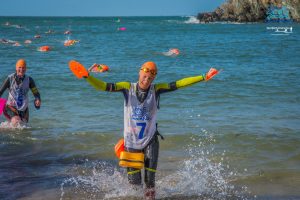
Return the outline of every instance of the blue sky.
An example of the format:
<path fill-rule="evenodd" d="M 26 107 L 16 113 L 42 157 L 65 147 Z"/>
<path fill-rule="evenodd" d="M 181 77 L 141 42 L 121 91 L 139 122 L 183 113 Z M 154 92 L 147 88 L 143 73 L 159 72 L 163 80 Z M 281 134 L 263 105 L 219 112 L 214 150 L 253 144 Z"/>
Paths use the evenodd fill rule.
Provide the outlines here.
<path fill-rule="evenodd" d="M 0 12 L 0 16 L 172 16 L 195 15 L 199 12 L 212 11 L 226 0 L 1 0 Z"/>

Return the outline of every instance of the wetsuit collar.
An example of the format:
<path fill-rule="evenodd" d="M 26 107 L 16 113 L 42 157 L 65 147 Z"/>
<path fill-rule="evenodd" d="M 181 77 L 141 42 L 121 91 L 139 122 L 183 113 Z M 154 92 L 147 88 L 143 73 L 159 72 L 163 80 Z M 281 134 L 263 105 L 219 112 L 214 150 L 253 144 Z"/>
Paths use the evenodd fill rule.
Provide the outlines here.
<path fill-rule="evenodd" d="M 138 92 L 148 92 L 150 88 L 150 86 L 148 89 L 144 90 L 143 89 L 139 87 L 139 83 L 137 81 L 137 88 L 136 88 Z"/>
<path fill-rule="evenodd" d="M 21 77 L 17 75 L 17 73 L 14 74 L 15 79 L 17 82 L 18 83 L 24 80 L 25 76 L 25 74 Z"/>
<path fill-rule="evenodd" d="M 136 93 L 138 100 L 142 103 L 143 103 L 147 96 L 149 91 L 150 87 L 146 90 L 144 90 L 140 88 L 138 82 L 136 88 Z"/>

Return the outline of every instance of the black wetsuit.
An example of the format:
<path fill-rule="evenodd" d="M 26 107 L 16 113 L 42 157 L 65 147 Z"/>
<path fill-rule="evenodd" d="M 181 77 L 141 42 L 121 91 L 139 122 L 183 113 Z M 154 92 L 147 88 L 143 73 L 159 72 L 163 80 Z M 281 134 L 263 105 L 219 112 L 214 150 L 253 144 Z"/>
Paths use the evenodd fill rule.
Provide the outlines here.
<path fill-rule="evenodd" d="M 12 117 L 17 116 L 19 116 L 20 117 L 22 121 L 27 122 L 29 121 L 29 111 L 28 107 L 25 111 L 20 111 L 15 107 L 10 105 L 6 105 L 4 111 L 4 115 L 9 121 Z M 34 80 L 30 77 L 29 78 L 29 87 L 31 90 L 35 98 L 40 100 L 40 94 L 37 88 L 36 87 Z M 0 89 L 0 97 L 2 96 L 6 89 L 10 89 L 11 85 L 9 77 L 7 77 L 3 83 Z M 18 85 L 22 83 L 24 80 L 25 76 L 21 77 L 17 76 L 16 72 L 13 76 L 14 79 Z"/>

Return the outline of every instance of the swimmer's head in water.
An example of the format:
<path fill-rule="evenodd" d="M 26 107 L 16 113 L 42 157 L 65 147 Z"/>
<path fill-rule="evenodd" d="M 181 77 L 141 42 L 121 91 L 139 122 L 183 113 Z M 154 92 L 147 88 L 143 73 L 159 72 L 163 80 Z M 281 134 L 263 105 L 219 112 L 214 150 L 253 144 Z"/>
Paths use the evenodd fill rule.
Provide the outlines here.
<path fill-rule="evenodd" d="M 155 78 L 157 73 L 157 68 L 155 63 L 151 61 L 147 61 L 149 62 L 146 62 L 141 66 L 139 74 L 139 86 L 140 88 L 145 90 L 149 88 L 152 82 Z"/>
<path fill-rule="evenodd" d="M 24 75 L 26 71 L 26 61 L 23 59 L 19 59 L 16 63 L 16 72 L 18 76 L 24 76 Z"/>

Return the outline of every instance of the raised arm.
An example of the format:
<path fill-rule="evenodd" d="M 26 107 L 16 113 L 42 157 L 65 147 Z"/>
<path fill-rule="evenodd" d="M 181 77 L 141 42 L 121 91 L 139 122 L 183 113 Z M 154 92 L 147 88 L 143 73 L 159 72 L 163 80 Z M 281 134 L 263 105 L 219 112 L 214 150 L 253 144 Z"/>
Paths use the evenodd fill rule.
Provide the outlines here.
<path fill-rule="evenodd" d="M 200 76 L 188 77 L 184 78 L 176 81 L 175 82 L 167 83 L 161 83 L 155 84 L 155 89 L 158 94 L 159 94 L 176 90 L 180 88 L 186 87 L 194 84 L 205 80 L 205 75 L 198 75 Z"/>
<path fill-rule="evenodd" d="M 130 88 L 130 82 L 126 82 L 108 83 L 103 81 L 99 79 L 94 77 L 91 75 L 89 75 L 86 79 L 88 83 L 92 85 L 96 90 L 104 91 L 115 92 L 120 92 L 125 90 L 129 90 Z"/>
<path fill-rule="evenodd" d="M 69 61 L 69 65 L 70 69 L 77 78 L 82 79 L 80 78 L 85 78 L 88 83 L 93 86 L 96 90 L 114 92 L 118 92 L 120 91 L 124 93 L 130 89 L 130 84 L 131 83 L 127 82 L 107 83 L 97 78 L 96 78 L 89 74 L 88 70 L 86 70 L 84 66 L 80 63 L 74 60 Z"/>

